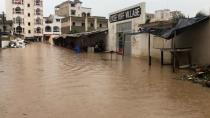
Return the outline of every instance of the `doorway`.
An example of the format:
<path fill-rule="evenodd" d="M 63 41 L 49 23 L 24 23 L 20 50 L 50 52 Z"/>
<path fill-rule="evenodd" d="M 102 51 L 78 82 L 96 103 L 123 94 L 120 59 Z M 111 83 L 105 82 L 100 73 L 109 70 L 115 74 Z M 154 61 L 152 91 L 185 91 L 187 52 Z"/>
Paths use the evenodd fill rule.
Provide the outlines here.
<path fill-rule="evenodd" d="M 116 35 L 117 39 L 116 41 L 117 52 L 121 54 L 123 54 L 123 46 L 124 48 L 124 54 L 128 56 L 132 55 L 131 54 L 131 36 L 128 36 L 124 37 L 124 33 L 128 33 L 132 31 L 132 22 L 125 22 L 127 23 L 123 23 L 117 24 L 117 35 L 116 33 L 117 37 Z M 124 41 L 125 38 L 125 43 Z"/>

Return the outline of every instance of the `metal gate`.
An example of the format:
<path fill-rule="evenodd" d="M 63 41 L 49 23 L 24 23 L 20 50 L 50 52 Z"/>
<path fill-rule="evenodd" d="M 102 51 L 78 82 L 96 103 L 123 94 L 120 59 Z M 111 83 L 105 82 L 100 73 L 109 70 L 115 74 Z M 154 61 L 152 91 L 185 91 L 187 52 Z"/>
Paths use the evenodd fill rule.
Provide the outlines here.
<path fill-rule="evenodd" d="M 116 41 L 117 46 L 115 47 L 117 47 L 117 51 L 120 53 L 123 53 L 123 45 L 124 47 L 124 54 L 128 56 L 132 55 L 131 54 L 131 36 L 126 36 L 125 39 L 125 44 L 123 41 L 124 37 L 124 33 L 128 33 L 132 31 L 132 22 L 125 22 L 127 23 L 123 23 L 117 24 L 117 41 L 116 39 L 117 43 Z"/>

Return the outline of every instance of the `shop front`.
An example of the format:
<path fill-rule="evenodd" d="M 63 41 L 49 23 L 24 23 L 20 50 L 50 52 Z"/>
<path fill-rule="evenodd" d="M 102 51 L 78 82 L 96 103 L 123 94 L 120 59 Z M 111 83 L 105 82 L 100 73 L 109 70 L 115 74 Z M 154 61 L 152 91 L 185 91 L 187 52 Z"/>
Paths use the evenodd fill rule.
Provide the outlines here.
<path fill-rule="evenodd" d="M 132 39 L 135 37 L 131 36 L 126 36 L 123 34 L 128 33 L 135 32 L 139 30 L 139 24 L 144 24 L 146 20 L 146 16 L 145 3 L 140 3 L 133 6 L 117 11 L 110 14 L 109 19 L 109 36 L 107 50 L 112 51 L 114 51 L 122 55 L 123 51 L 125 55 L 132 55 Z M 124 50 L 123 48 L 124 46 Z"/>

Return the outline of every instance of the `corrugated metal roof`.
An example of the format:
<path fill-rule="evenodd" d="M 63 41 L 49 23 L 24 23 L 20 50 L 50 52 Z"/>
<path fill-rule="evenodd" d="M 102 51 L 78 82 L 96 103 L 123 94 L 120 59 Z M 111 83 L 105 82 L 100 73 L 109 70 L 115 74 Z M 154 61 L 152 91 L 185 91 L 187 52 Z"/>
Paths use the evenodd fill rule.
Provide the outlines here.
<path fill-rule="evenodd" d="M 197 18 L 183 19 L 179 20 L 179 21 L 176 26 L 169 30 L 165 32 L 162 36 L 162 37 L 166 39 L 170 39 L 174 37 L 176 32 L 176 35 L 178 35 L 184 32 L 190 28 L 192 28 L 192 27 L 204 22 L 209 20 L 210 18 L 210 17 L 204 17 L 202 18 Z"/>
<path fill-rule="evenodd" d="M 59 37 L 58 37 L 55 39 L 62 38 L 72 37 L 77 38 L 82 36 L 86 36 L 94 34 L 108 31 L 108 30 L 106 27 L 105 29 L 101 29 L 89 32 L 85 32 L 73 34 L 64 34 Z"/>

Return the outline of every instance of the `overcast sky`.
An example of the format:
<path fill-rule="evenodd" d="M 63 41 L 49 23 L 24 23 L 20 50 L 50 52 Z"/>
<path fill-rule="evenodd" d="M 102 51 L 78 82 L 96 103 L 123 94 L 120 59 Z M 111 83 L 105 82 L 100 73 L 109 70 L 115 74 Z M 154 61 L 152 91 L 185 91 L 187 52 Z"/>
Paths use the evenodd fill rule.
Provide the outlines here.
<path fill-rule="evenodd" d="M 146 6 L 147 12 L 151 13 L 155 11 L 155 10 L 169 8 L 167 9 L 175 10 L 179 10 L 183 12 L 186 16 L 193 16 L 197 13 L 195 12 L 201 11 L 201 10 L 209 13 L 210 9 L 210 0 L 82 0 L 83 4 L 84 7 L 88 7 L 92 8 L 92 11 L 93 15 L 105 16 L 107 17 L 109 13 L 117 10 L 123 8 L 133 5 L 140 2 L 146 2 Z M 66 0 L 44 0 L 44 12 L 45 16 L 54 13 L 54 6 Z M 0 11 L 6 10 L 5 9 L 5 2 L 3 2 L 8 0 L 0 0 Z"/>

